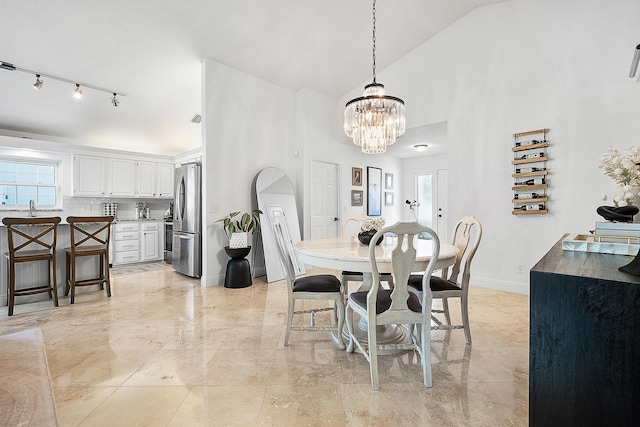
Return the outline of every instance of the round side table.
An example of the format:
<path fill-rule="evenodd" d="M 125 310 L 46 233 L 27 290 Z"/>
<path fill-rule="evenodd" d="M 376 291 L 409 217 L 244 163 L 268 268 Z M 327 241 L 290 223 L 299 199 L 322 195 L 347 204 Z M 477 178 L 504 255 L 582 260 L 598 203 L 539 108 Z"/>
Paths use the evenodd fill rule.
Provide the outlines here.
<path fill-rule="evenodd" d="M 224 287 L 229 288 L 244 288 L 252 285 L 250 266 L 249 261 L 245 258 L 250 252 L 251 246 L 244 248 L 231 248 L 227 246 L 224 250 L 231 259 L 227 262 Z"/>

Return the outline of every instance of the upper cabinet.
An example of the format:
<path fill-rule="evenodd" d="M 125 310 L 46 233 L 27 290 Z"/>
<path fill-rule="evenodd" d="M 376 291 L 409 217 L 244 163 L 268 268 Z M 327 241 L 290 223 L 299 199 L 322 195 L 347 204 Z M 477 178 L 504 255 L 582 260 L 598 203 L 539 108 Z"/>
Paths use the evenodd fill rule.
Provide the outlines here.
<path fill-rule="evenodd" d="M 135 178 L 136 162 L 132 160 L 120 159 L 108 159 L 107 180 L 107 188 L 108 196 L 113 197 L 132 197 L 136 195 L 135 186 L 136 181 Z"/>
<path fill-rule="evenodd" d="M 81 155 L 75 155 L 73 161 L 73 196 L 80 196 L 101 197 L 105 196 L 105 183 L 106 159 L 101 157 Z"/>
<path fill-rule="evenodd" d="M 157 163 L 151 162 L 137 161 L 137 173 L 136 188 L 137 186 L 136 196 L 141 197 L 156 197 L 157 193 Z"/>
<path fill-rule="evenodd" d="M 173 198 L 173 183 L 174 165 L 169 163 L 162 163 L 115 158 L 106 158 L 94 156 L 74 155 L 73 168 L 73 196 L 96 197 L 110 197 Z"/>
<path fill-rule="evenodd" d="M 157 191 L 158 197 L 165 198 L 173 198 L 174 194 L 174 179 L 175 165 L 170 163 L 158 163 L 158 170 Z"/>

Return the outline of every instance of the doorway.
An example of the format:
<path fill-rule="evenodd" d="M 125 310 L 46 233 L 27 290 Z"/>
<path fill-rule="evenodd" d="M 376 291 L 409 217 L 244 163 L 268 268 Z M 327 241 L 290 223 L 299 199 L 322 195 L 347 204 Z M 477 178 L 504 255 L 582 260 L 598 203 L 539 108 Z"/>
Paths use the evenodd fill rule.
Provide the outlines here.
<path fill-rule="evenodd" d="M 409 220 L 415 220 L 421 224 L 431 228 L 440 236 L 442 241 L 447 241 L 447 223 L 446 219 L 447 207 L 447 169 L 442 169 L 433 171 L 416 172 L 414 180 L 414 194 L 417 205 L 413 210 L 413 217 Z"/>
<path fill-rule="evenodd" d="M 338 236 L 338 181 L 339 165 L 334 163 L 330 163 L 319 161 L 312 161 L 312 178 L 310 232 L 312 239 Z"/>

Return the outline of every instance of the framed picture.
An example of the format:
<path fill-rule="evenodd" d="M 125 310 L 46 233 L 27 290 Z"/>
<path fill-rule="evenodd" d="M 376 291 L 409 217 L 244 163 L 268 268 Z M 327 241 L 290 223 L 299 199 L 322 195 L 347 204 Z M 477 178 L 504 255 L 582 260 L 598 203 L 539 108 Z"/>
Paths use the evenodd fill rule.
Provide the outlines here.
<path fill-rule="evenodd" d="M 394 189 L 393 188 L 393 178 L 394 178 L 393 174 L 389 173 L 385 173 L 385 189 L 390 190 Z"/>
<path fill-rule="evenodd" d="M 351 193 L 351 205 L 354 206 L 362 206 L 363 204 L 363 191 L 361 190 L 352 190 Z"/>
<path fill-rule="evenodd" d="M 393 206 L 394 204 L 394 193 L 392 192 L 385 192 L 385 206 Z"/>
<path fill-rule="evenodd" d="M 360 168 L 352 167 L 352 185 L 355 186 L 362 186 L 362 168 Z"/>
<path fill-rule="evenodd" d="M 382 171 L 380 168 L 372 167 L 367 167 L 367 216 L 381 216 L 382 189 Z"/>

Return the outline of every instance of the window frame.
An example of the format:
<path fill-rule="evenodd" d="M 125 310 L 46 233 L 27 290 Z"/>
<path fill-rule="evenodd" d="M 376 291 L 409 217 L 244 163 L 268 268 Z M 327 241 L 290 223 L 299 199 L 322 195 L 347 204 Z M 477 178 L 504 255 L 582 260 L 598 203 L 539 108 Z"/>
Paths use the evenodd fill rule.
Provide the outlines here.
<path fill-rule="evenodd" d="M 50 166 L 54 168 L 54 184 L 22 183 L 0 181 L 0 185 L 7 185 L 26 186 L 54 188 L 55 194 L 55 204 L 51 205 L 35 204 L 36 209 L 45 210 L 62 210 L 63 206 L 63 198 L 62 187 L 63 179 L 62 172 L 63 164 L 62 159 L 52 157 L 50 158 L 38 158 L 7 155 L 0 155 L 0 161 L 3 162 L 19 164 L 19 163 L 40 166 Z M 0 211 L 29 211 L 29 204 L 22 204 L 8 205 L 0 204 Z"/>

